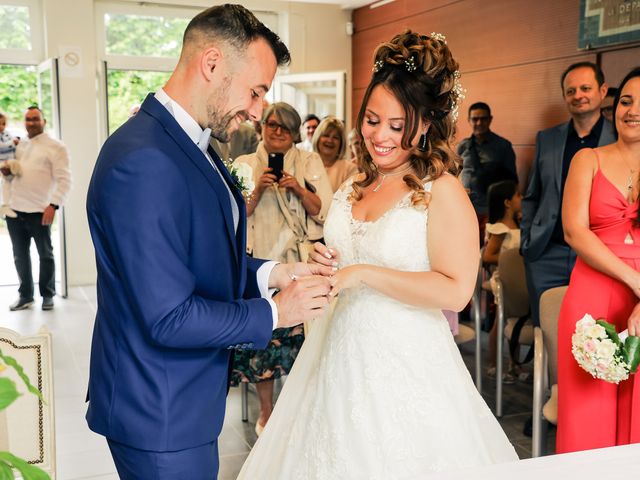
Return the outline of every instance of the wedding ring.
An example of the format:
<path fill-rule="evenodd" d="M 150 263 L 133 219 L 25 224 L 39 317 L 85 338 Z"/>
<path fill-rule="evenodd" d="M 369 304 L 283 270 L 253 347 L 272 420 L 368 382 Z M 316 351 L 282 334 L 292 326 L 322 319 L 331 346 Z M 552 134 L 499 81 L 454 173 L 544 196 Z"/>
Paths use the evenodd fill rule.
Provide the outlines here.
<path fill-rule="evenodd" d="M 292 273 L 287 274 L 292 281 L 296 281 L 298 278 L 298 276 Z"/>

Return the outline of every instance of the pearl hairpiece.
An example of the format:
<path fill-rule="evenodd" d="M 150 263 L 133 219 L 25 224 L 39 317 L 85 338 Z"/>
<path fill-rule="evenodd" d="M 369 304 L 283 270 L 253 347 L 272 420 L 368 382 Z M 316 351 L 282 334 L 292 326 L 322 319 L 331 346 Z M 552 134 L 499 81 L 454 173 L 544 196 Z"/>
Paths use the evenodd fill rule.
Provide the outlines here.
<path fill-rule="evenodd" d="M 430 38 L 441 41 L 442 42 L 446 44 L 446 38 L 444 34 L 435 32 L 431 32 L 430 37 Z"/>

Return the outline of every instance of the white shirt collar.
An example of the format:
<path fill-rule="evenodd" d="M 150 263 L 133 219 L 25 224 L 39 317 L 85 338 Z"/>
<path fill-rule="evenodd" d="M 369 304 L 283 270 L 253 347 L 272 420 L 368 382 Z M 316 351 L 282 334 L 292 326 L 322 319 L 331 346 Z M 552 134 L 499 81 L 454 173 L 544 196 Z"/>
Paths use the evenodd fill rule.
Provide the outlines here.
<path fill-rule="evenodd" d="M 180 126 L 194 143 L 198 146 L 203 153 L 206 153 L 209 143 L 209 138 L 212 131 L 208 128 L 203 130 L 195 120 L 175 101 L 161 88 L 155 93 L 155 97 L 169 112 L 175 119 Z"/>

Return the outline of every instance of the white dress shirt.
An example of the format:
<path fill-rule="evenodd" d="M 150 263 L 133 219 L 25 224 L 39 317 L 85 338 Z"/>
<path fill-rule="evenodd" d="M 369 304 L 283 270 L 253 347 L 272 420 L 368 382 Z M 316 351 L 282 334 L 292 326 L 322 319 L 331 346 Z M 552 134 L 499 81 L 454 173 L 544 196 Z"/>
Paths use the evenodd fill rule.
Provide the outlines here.
<path fill-rule="evenodd" d="M 51 137 L 46 133 L 42 133 L 32 138 L 21 141 L 16 148 L 16 159 L 20 162 L 22 174 L 14 177 L 10 184 L 11 186 L 9 206 L 15 211 L 27 213 L 41 213 L 49 204 L 62 205 L 71 187 L 71 173 L 69 167 L 69 155 L 66 146 L 61 142 Z"/>
<path fill-rule="evenodd" d="M 193 117 L 168 95 L 163 89 L 159 89 L 155 94 L 155 98 L 166 108 L 176 121 L 189 137 L 201 150 L 213 168 L 220 176 L 223 183 L 227 189 L 231 205 L 234 225 L 234 232 L 237 232 L 239 221 L 239 207 L 229 187 L 224 178 L 207 151 L 211 130 L 207 128 L 203 130 Z M 269 302 L 272 311 L 273 329 L 276 329 L 278 316 L 276 303 L 271 299 L 274 289 L 269 289 L 268 284 L 269 277 L 273 268 L 279 263 L 274 261 L 268 261 L 261 266 L 257 272 L 257 282 L 261 296 Z"/>

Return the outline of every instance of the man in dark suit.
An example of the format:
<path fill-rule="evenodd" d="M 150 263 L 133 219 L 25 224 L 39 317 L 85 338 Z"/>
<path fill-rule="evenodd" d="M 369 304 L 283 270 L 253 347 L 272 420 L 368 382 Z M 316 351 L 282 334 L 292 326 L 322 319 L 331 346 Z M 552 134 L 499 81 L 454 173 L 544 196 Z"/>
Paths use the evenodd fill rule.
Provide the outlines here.
<path fill-rule="evenodd" d="M 491 184 L 505 180 L 518 181 L 515 162 L 516 158 L 511 142 L 493 132 L 490 128 L 493 119 L 489 105 L 483 102 L 476 102 L 469 107 L 468 119 L 472 129 L 472 135 L 459 143 L 457 151 L 462 160 L 462 169 L 460 178 L 469 196 L 478 217 L 481 246 L 484 241 L 485 226 L 488 219 L 488 204 L 487 193 Z"/>
<path fill-rule="evenodd" d="M 561 216 L 562 196 L 571 160 L 578 150 L 606 145 L 614 141 L 612 125 L 601 116 L 600 107 L 607 91 L 603 73 L 597 65 L 589 62 L 580 62 L 569 66 L 562 75 L 561 84 L 563 94 L 571 119 L 567 122 L 537 133 L 536 154 L 526 194 L 522 201 L 521 248 L 525 261 L 532 316 L 535 323 L 539 326 L 539 298 L 545 290 L 558 286 L 567 285 L 576 259 L 576 254 L 564 240 Z"/>
<path fill-rule="evenodd" d="M 146 98 L 139 112 L 106 140 L 96 164 L 87 197 L 87 213 L 96 253 L 98 306 L 92 343 L 87 420 L 92 430 L 106 437 L 121 479 L 212 479 L 218 471 L 217 438 L 223 424 L 230 356 L 234 348 L 261 348 L 267 345 L 274 328 L 294 325 L 319 316 L 327 304 L 328 278 L 312 274 L 331 274 L 331 269 L 303 264 L 284 265 L 248 258 L 245 254 L 246 212 L 243 197 L 219 158 L 208 145 L 210 134 L 224 143 L 243 120 L 262 118 L 262 99 L 270 86 L 278 66 L 289 62 L 289 51 L 276 35 L 239 4 L 212 7 L 196 16 L 186 29 L 179 63 L 164 88 Z M 280 291 L 271 299 L 270 288 Z"/>

